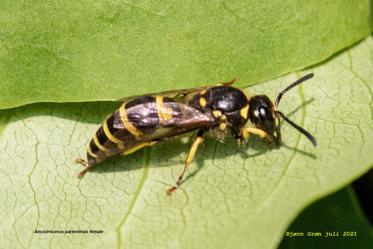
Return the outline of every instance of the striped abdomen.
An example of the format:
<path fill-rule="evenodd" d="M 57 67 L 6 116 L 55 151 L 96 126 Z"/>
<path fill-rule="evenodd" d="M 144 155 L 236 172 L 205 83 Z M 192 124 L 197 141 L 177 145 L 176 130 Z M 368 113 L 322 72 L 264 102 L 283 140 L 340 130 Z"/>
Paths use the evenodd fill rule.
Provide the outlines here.
<path fill-rule="evenodd" d="M 159 96 L 144 96 L 125 103 L 110 116 L 96 132 L 88 147 L 87 159 L 90 166 L 101 162 L 113 156 L 121 154 L 129 154 L 145 146 L 149 146 L 162 139 L 174 136 L 203 127 L 215 125 L 215 120 L 213 117 L 185 104 L 176 102 L 171 98 Z"/>

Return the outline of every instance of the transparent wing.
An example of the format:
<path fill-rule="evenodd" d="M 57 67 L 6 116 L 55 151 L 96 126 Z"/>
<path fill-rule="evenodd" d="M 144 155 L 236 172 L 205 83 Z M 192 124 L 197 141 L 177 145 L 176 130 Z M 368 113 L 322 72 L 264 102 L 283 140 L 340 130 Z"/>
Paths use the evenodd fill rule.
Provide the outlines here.
<path fill-rule="evenodd" d="M 147 129 L 172 128 L 179 131 L 182 130 L 188 130 L 206 127 L 206 128 L 215 124 L 215 119 L 211 114 L 202 112 L 185 104 L 176 102 L 166 102 L 161 110 L 157 110 L 156 104 L 153 102 L 150 103 L 136 106 L 135 108 L 131 108 L 126 111 L 128 111 L 125 117 L 121 117 L 119 112 L 115 112 L 113 125 L 115 129 L 124 129 L 124 123 L 130 123 L 140 129 Z"/>
<path fill-rule="evenodd" d="M 223 85 L 228 86 L 233 84 L 238 80 L 236 79 L 232 79 L 231 81 L 218 83 L 210 86 L 205 86 L 193 88 L 183 89 L 179 89 L 161 92 L 155 93 L 151 93 L 140 95 L 130 96 L 119 99 L 117 100 L 119 101 L 126 102 L 133 99 L 141 97 L 150 95 L 153 96 L 158 96 L 169 97 L 174 99 L 178 102 L 185 103 L 186 99 L 188 99 L 188 95 L 189 96 L 207 89 L 215 85 Z"/>
<path fill-rule="evenodd" d="M 187 96 L 192 95 L 196 93 L 204 90 L 208 88 L 209 87 L 204 86 L 204 87 L 191 88 L 187 89 L 180 89 L 167 91 L 155 93 L 151 93 L 140 95 L 130 96 L 119 99 L 117 100 L 123 102 L 127 102 L 133 99 L 139 98 L 145 96 L 158 96 L 169 97 L 175 99 L 175 101 L 185 103 L 185 99 L 187 99 Z"/>

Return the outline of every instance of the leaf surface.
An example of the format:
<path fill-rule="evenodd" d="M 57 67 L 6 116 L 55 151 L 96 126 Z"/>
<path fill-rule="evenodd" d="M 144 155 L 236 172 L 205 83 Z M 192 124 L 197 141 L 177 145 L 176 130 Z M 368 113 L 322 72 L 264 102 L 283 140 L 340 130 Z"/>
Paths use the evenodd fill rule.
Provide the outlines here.
<path fill-rule="evenodd" d="M 91 1 L 56 1 L 50 0 L 35 2 L 10 1 L 2 0 L 0 15 L 0 110 L 35 102 L 77 102 L 101 100 L 113 100 L 132 95 L 208 84 L 238 77 L 245 86 L 317 63 L 370 34 L 369 0 L 354 0 L 326 1 L 318 2 L 290 0 L 263 1 L 259 0 L 245 1 L 227 1 L 125 0 L 117 1 L 111 0 Z"/>
<path fill-rule="evenodd" d="M 97 167 L 82 180 L 78 180 L 77 175 L 81 168 L 73 163 L 75 158 L 86 153 L 85 146 L 100 123 L 116 106 L 112 103 L 48 104 L 36 104 L 13 109 L 8 126 L 3 131 L 0 142 L 1 227 L 0 248 L 18 247 L 65 248 L 87 247 L 92 248 L 229 248 L 275 248 L 280 241 L 287 226 L 300 211 L 311 202 L 345 185 L 365 172 L 372 166 L 373 130 L 372 113 L 373 39 L 369 38 L 326 62 L 304 72 L 289 75 L 248 88 L 249 94 L 267 94 L 272 100 L 279 91 L 297 78 L 311 71 L 315 74 L 314 78 L 286 94 L 279 108 L 290 118 L 316 136 L 319 145 L 315 149 L 306 138 L 285 123 L 282 127 L 284 145 L 279 149 L 271 149 L 259 139 L 251 139 L 248 148 L 240 148 L 231 138 L 222 144 L 211 138 L 202 147 L 188 173 L 187 180 L 171 198 L 165 196 L 165 191 L 177 178 L 190 146 L 188 138 L 176 139 L 135 153 L 125 157 L 113 159 Z M 35 230 L 77 230 L 102 229 L 104 234 L 34 234 Z"/>

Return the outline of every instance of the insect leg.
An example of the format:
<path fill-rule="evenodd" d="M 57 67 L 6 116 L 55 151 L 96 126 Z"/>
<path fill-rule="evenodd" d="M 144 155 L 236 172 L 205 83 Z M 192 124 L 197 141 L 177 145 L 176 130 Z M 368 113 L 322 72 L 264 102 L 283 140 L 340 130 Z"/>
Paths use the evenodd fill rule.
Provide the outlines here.
<path fill-rule="evenodd" d="M 180 185 L 184 175 L 188 167 L 193 160 L 195 156 L 198 149 L 198 146 L 203 143 L 204 140 L 203 135 L 203 130 L 199 130 L 197 134 L 197 136 L 190 150 L 186 160 L 185 161 L 183 169 L 176 182 L 176 186 L 174 186 L 167 190 L 167 195 L 169 195 L 173 193 Z"/>
<path fill-rule="evenodd" d="M 148 142 L 145 142 L 137 145 L 130 149 L 123 152 L 122 155 L 127 155 L 132 153 L 144 147 L 148 146 L 152 146 L 157 143 L 155 142 L 157 141 L 152 141 Z"/>
<path fill-rule="evenodd" d="M 235 81 L 236 83 L 238 79 L 236 78 L 235 78 L 231 80 L 226 82 L 222 82 L 215 85 L 217 86 L 229 86 L 235 83 Z"/>
<path fill-rule="evenodd" d="M 87 166 L 87 161 L 81 158 L 77 158 L 75 161 L 75 163 L 80 164 L 83 166 Z"/>
<path fill-rule="evenodd" d="M 250 134 L 257 135 L 262 138 L 264 139 L 268 138 L 268 133 L 263 130 L 257 128 L 251 127 L 247 127 L 243 129 L 242 134 L 243 138 L 247 141 L 250 135 Z"/>
<path fill-rule="evenodd" d="M 80 178 L 82 178 L 85 174 L 86 172 L 90 170 L 91 166 L 86 160 L 79 158 L 78 157 L 75 161 L 75 163 L 77 163 L 82 165 L 86 168 L 80 172 L 78 176 Z"/>

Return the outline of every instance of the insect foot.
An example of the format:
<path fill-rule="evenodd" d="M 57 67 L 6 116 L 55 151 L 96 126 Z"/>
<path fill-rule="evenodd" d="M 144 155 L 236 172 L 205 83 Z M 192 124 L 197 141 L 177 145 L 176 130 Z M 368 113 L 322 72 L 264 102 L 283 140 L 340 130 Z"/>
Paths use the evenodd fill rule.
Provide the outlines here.
<path fill-rule="evenodd" d="M 173 186 L 167 190 L 166 193 L 167 196 L 171 196 L 177 189 L 179 187 L 175 186 Z"/>
<path fill-rule="evenodd" d="M 91 168 L 86 160 L 79 158 L 78 157 L 75 161 L 75 163 L 80 164 L 85 167 L 85 169 L 81 171 L 78 175 L 78 178 L 81 178 L 79 179 L 83 178 L 87 171 L 89 171 L 90 167 Z"/>

